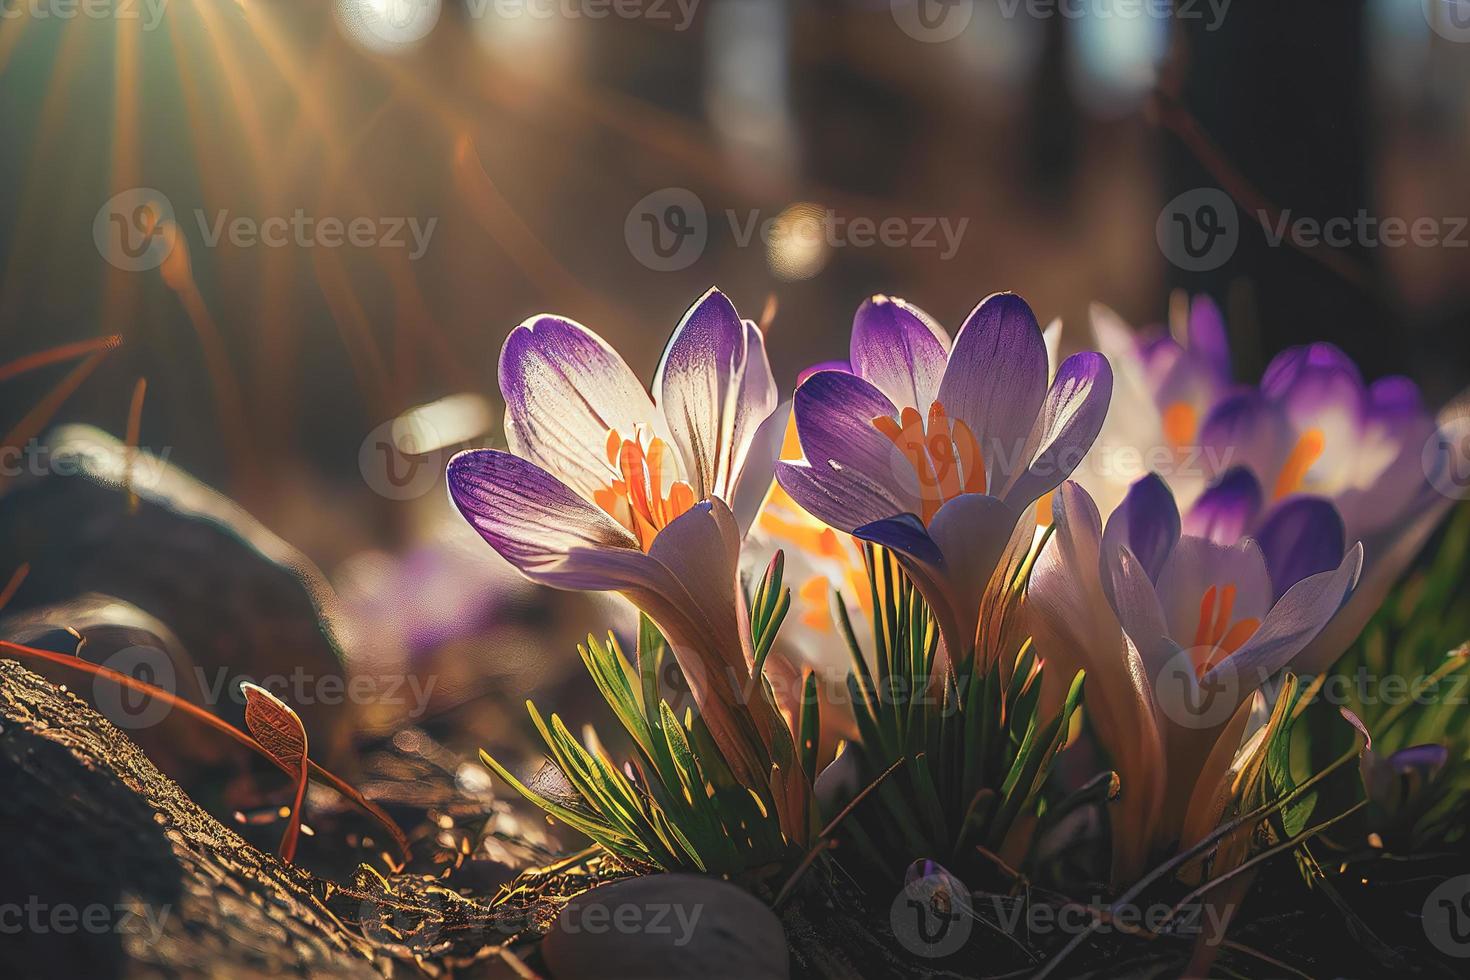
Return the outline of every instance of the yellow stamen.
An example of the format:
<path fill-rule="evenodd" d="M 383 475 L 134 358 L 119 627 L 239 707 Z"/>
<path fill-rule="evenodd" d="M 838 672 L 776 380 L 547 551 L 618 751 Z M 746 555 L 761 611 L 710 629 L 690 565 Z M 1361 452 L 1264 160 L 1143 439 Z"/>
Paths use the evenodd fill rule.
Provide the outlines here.
<path fill-rule="evenodd" d="M 944 503 L 964 493 L 985 493 L 986 481 L 983 455 L 978 441 L 968 426 L 961 420 L 949 418 L 942 404 L 936 400 L 930 406 L 927 421 L 914 407 L 904 407 L 897 421 L 887 416 L 875 417 L 871 422 L 903 455 L 916 475 L 921 503 L 921 520 L 929 524 Z"/>
<path fill-rule="evenodd" d="M 1275 485 L 1273 499 L 1279 499 L 1298 491 L 1311 468 L 1320 457 L 1325 447 L 1325 436 L 1320 429 L 1312 428 L 1302 433 L 1282 469 Z"/>

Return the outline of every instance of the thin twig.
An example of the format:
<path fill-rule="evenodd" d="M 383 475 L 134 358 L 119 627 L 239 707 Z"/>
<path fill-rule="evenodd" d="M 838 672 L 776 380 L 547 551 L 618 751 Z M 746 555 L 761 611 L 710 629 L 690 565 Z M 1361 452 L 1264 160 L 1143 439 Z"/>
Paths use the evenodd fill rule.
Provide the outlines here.
<path fill-rule="evenodd" d="M 778 908 L 788 896 L 800 878 L 821 853 L 830 847 L 829 838 L 846 817 L 873 791 L 880 785 L 906 761 L 907 757 L 899 759 L 856 795 L 819 833 L 817 844 L 808 852 L 778 893 L 772 904 L 772 908 Z"/>

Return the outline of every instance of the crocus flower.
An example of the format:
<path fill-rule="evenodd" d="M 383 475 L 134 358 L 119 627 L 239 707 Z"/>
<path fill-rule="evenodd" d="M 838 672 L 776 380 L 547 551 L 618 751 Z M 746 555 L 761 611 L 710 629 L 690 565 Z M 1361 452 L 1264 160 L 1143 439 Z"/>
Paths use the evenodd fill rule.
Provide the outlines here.
<path fill-rule="evenodd" d="M 1064 483 L 1053 499 L 1055 530 L 1038 559 L 1026 593 L 1029 616 L 1039 656 L 1064 666 L 1043 676 L 1088 673 L 1086 709 L 1122 780 L 1122 797 L 1113 819 L 1115 879 L 1122 883 L 1140 874 L 1150 856 L 1173 843 L 1187 848 L 1214 828 L 1225 802 L 1226 778 L 1241 743 L 1253 693 L 1274 674 L 1295 661 L 1352 594 L 1362 562 L 1362 546 L 1344 547 L 1342 523 L 1330 505 L 1318 500 L 1291 500 L 1270 513 L 1254 536 L 1240 536 L 1249 515 L 1259 505 L 1260 489 L 1246 471 L 1236 471 L 1204 493 L 1183 519 L 1165 482 L 1153 474 L 1136 483 L 1105 524 L 1089 494 L 1074 482 Z"/>
<path fill-rule="evenodd" d="M 1180 337 L 1135 338 L 1111 310 L 1094 308 L 1093 325 L 1099 349 L 1107 355 L 1119 380 L 1115 408 L 1090 457 L 1076 475 L 1107 514 L 1138 475 L 1132 467 L 1140 462 L 1159 471 L 1185 507 L 1231 467 L 1244 467 L 1253 474 L 1263 491 L 1261 514 L 1274 504 L 1304 495 L 1329 500 L 1343 517 L 1348 539 L 1362 541 L 1365 555 L 1362 580 L 1352 600 L 1312 644 L 1296 665 L 1305 674 L 1327 669 L 1352 642 L 1448 508 L 1452 499 L 1434 488 L 1438 472 L 1449 465 L 1453 439 L 1436 439 L 1437 425 L 1410 379 L 1390 376 L 1368 384 L 1342 351 L 1326 342 L 1288 349 L 1272 360 L 1258 387 L 1232 384 L 1226 335 L 1218 309 L 1206 298 L 1195 299 Z"/>
<path fill-rule="evenodd" d="M 546 315 L 531 318 L 511 332 L 501 354 L 499 372 L 510 451 L 471 450 L 450 460 L 448 478 L 451 497 L 462 514 L 497 551 L 533 581 L 565 589 L 619 591 L 650 616 L 667 636 L 704 718 L 738 778 L 755 789 L 770 786 L 788 833 L 799 840 L 807 822 L 804 780 L 791 752 L 790 733 L 751 675 L 751 637 L 738 579 L 741 540 L 768 488 L 784 423 L 760 331 L 713 289 L 686 312 L 663 353 L 650 396 L 621 357 L 597 335 L 570 320 Z"/>
<path fill-rule="evenodd" d="M 1111 372 L 1100 354 L 1076 354 L 1060 365 L 1050 386 L 1047 344 L 1030 308 L 1015 294 L 996 294 L 979 303 L 953 340 L 922 310 L 901 300 L 878 295 L 862 304 L 855 317 L 851 338 L 851 371 L 827 370 L 810 375 L 797 389 L 794 410 L 804 461 L 778 463 L 777 481 L 805 510 L 831 526 L 894 550 L 931 606 L 951 661 L 962 662 L 975 652 L 983 595 L 996 570 L 1013 567 L 1032 544 L 1034 522 L 1021 520 L 1035 502 L 1057 486 L 1080 461 L 1101 426 L 1111 392 Z"/>

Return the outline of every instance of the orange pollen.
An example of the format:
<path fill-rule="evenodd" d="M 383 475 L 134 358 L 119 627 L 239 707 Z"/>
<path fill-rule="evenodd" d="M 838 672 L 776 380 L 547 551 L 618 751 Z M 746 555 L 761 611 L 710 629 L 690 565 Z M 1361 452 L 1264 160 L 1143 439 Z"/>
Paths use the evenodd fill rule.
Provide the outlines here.
<path fill-rule="evenodd" d="M 614 430 L 608 436 L 606 450 L 608 462 L 621 475 L 605 488 L 594 493 L 594 502 L 636 535 L 643 550 L 648 551 L 659 531 L 691 508 L 695 502 L 692 487 L 683 481 L 673 480 L 665 493 L 663 465 L 668 446 L 658 437 L 649 439 L 646 446 L 641 438 L 625 440 Z"/>
<path fill-rule="evenodd" d="M 1165 409 L 1162 419 L 1163 431 L 1165 438 L 1172 448 L 1180 449 L 1194 442 L 1198 427 L 1198 414 L 1193 406 L 1185 402 L 1174 402 Z"/>
<path fill-rule="evenodd" d="M 1194 640 L 1194 659 L 1198 675 L 1202 676 L 1219 662 L 1235 652 L 1249 639 L 1260 626 L 1259 619 L 1252 617 L 1239 620 L 1231 624 L 1231 616 L 1236 596 L 1236 585 L 1230 584 L 1220 589 L 1212 585 L 1202 597 L 1196 634 Z"/>
<path fill-rule="evenodd" d="M 1274 499 L 1279 499 L 1299 490 L 1308 472 L 1321 455 L 1325 447 L 1325 436 L 1320 429 L 1312 428 L 1302 433 L 1282 469 L 1278 477 L 1274 490 Z"/>
<path fill-rule="evenodd" d="M 919 516 L 927 526 L 944 503 L 966 493 L 983 493 L 987 489 L 984 461 L 978 440 L 962 420 L 949 418 L 940 402 L 935 400 L 930 407 L 927 422 L 914 407 L 904 407 L 897 421 L 887 415 L 872 419 L 873 426 L 891 441 L 909 463 L 917 477 L 922 512 Z"/>

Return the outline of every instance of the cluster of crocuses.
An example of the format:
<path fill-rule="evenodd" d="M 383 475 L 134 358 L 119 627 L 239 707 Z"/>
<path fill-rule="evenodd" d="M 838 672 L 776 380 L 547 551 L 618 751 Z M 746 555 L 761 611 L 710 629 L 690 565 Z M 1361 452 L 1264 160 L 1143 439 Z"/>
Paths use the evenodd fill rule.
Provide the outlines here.
<path fill-rule="evenodd" d="M 805 374 L 794 394 L 794 441 L 771 373 L 761 332 L 715 290 L 691 306 L 670 338 L 649 393 L 619 355 L 587 328 L 555 316 L 536 316 L 512 331 L 499 362 L 509 449 L 463 452 L 448 466 L 452 500 L 492 546 L 532 580 L 561 588 L 621 591 L 667 635 L 701 712 L 738 777 L 776 802 L 784 830 L 803 840 L 812 823 L 810 792 L 779 709 L 756 678 L 741 575 L 742 554 L 778 543 L 804 552 L 815 580 L 837 585 L 855 569 L 851 537 L 891 549 L 930 605 L 950 669 L 987 670 L 995 666 L 982 619 L 988 597 L 1044 539 L 1026 595 L 1026 620 L 1041 658 L 1059 663 L 1058 679 L 1087 672 L 1086 711 L 1123 784 L 1114 826 L 1114 876 L 1129 879 L 1159 850 L 1203 837 L 1217 822 L 1256 690 L 1282 668 L 1322 670 L 1342 651 L 1445 507 L 1419 460 L 1436 427 L 1410 382 L 1392 378 L 1367 386 L 1342 354 L 1326 344 L 1282 353 L 1257 388 L 1232 384 L 1224 327 L 1213 305 L 1198 300 L 1180 339 L 1140 340 L 1102 309 L 1093 318 L 1099 348 L 1057 362 L 1058 326 L 1043 332 L 1027 303 L 1011 293 L 986 297 L 952 337 L 914 304 L 876 295 L 856 311 L 848 360 Z M 1131 473 L 1111 463 L 1131 444 L 1129 458 L 1165 460 L 1160 472 Z"/>

